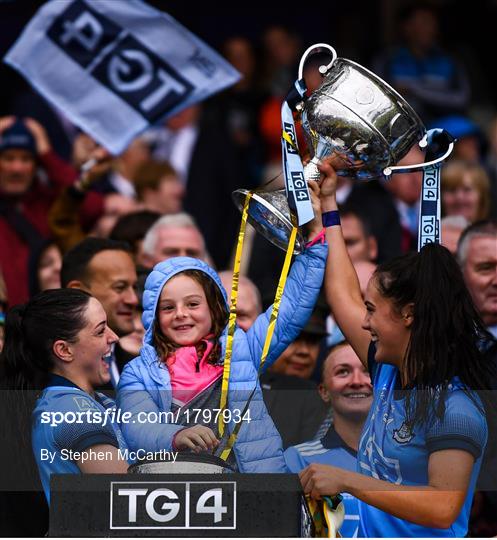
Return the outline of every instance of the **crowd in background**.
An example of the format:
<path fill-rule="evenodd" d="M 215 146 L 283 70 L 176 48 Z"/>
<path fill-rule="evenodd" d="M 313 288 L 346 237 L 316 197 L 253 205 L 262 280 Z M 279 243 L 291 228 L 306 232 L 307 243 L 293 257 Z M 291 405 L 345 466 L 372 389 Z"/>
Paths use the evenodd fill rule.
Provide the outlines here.
<path fill-rule="evenodd" d="M 114 380 L 118 378 L 124 364 L 138 354 L 144 332 L 141 320 L 141 295 L 146 277 L 156 263 L 181 254 L 205 260 L 218 270 L 228 293 L 231 287 L 231 270 L 240 217 L 230 194 L 239 187 L 254 189 L 276 178 L 281 180 L 281 103 L 296 77 L 303 48 L 299 36 L 282 26 L 272 26 L 262 36 L 262 54 L 256 54 L 255 44 L 241 35 L 226 40 L 221 53 L 243 76 L 235 86 L 203 103 L 191 107 L 137 137 L 124 153 L 104 162 L 82 177 L 80 166 L 98 152 L 98 144 L 32 90 L 16 96 L 9 113 L 0 119 L 0 348 L 3 340 L 3 320 L 9 307 L 26 301 L 40 291 L 61 287 L 83 288 L 100 300 L 106 312 L 110 328 L 120 337 L 114 351 Z M 469 289 L 487 327 L 497 334 L 497 117 L 477 122 L 469 116 L 472 100 L 472 81 L 463 65 L 441 47 L 436 11 L 417 5 L 400 15 L 401 39 L 397 46 L 378 55 L 369 67 L 405 96 L 428 128 L 443 127 L 458 139 L 453 153 L 442 169 L 442 242 L 459 260 Z M 345 344 L 323 295 L 303 333 L 260 379 L 267 405 L 286 448 L 313 439 L 320 440 L 333 420 L 330 395 L 342 391 L 333 387 L 333 358 L 339 356 L 351 363 L 354 380 L 350 384 L 370 399 L 371 386 L 351 348 Z M 345 242 L 363 289 L 377 264 L 416 248 L 422 173 L 395 174 L 389 181 L 378 179 L 363 184 L 341 177 L 337 193 Z M 284 254 L 253 230 L 248 236 L 242 268 L 237 316 L 239 326 L 248 329 L 258 314 L 272 303 Z M 495 534 L 496 497 L 482 491 L 475 499 L 472 535 Z M 412 164 L 423 162 L 424 154 L 415 146 L 399 163 Z M 309 89 L 320 84 L 318 70 L 306 74 Z M 303 157 L 308 153 L 301 132 L 299 139 Z M 458 242 L 466 230 L 467 244 Z M 490 238 L 486 245 L 473 244 Z"/>

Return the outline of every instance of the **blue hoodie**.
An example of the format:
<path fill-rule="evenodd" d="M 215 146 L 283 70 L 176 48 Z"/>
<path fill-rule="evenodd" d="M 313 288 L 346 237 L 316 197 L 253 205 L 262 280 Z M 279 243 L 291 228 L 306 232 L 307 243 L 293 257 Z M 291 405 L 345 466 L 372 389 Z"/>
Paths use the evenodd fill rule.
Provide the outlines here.
<path fill-rule="evenodd" d="M 216 272 L 201 260 L 185 257 L 176 257 L 157 264 L 147 279 L 143 296 L 143 321 L 146 332 L 140 355 L 125 366 L 118 385 L 117 404 L 123 412 L 132 412 L 131 422 L 122 423 L 122 432 L 130 450 L 158 451 L 171 449 L 174 435 L 185 426 L 169 423 L 140 423 L 138 413 L 157 413 L 171 410 L 172 395 L 169 371 L 160 360 L 152 343 L 153 324 L 161 291 L 168 280 L 179 273 L 190 269 L 203 271 L 218 285 L 228 306 L 227 295 Z M 258 380 L 258 369 L 272 308 L 261 314 L 246 333 L 239 328 L 235 330 L 228 397 L 228 409 L 242 411 L 255 385 L 257 389 L 250 404 L 250 421 L 241 427 L 234 448 L 234 453 L 240 472 L 256 473 L 287 472 L 281 438 L 265 406 Z M 275 329 L 265 367 L 269 367 L 298 336 L 311 314 L 323 281 L 328 246 L 316 244 L 297 257 L 291 269 L 285 288 Z M 226 327 L 220 339 L 223 359 L 228 328 Z M 230 433 L 236 424 L 232 423 L 228 427 Z"/>

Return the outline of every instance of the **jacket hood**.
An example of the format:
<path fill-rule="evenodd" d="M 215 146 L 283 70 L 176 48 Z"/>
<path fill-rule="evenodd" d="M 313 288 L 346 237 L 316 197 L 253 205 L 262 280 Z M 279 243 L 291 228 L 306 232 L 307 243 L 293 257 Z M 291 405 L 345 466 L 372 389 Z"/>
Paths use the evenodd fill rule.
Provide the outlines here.
<path fill-rule="evenodd" d="M 189 257 L 174 257 L 158 263 L 146 279 L 143 295 L 143 310 L 142 321 L 146 332 L 144 338 L 144 344 L 152 345 L 152 338 L 153 324 L 160 295 L 165 284 L 174 276 L 186 270 L 197 270 L 204 273 L 213 280 L 220 290 L 225 301 L 226 306 L 229 312 L 229 304 L 226 292 L 217 273 L 208 265 L 204 262 L 198 259 Z"/>

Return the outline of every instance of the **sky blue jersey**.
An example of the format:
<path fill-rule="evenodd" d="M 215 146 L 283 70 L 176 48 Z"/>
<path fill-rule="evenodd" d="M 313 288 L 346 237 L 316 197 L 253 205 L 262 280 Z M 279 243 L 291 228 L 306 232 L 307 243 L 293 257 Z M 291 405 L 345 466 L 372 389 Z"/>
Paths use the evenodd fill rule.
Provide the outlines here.
<path fill-rule="evenodd" d="M 126 445 L 117 424 L 106 424 L 89 421 L 85 415 L 79 416 L 79 421 L 72 422 L 71 415 L 61 422 L 51 422 L 49 413 L 83 413 L 87 411 L 104 413 L 106 409 L 115 407 L 114 401 L 103 394 L 96 393 L 94 398 L 64 377 L 53 375 L 49 383 L 37 401 L 32 417 L 32 446 L 46 498 L 50 503 L 50 474 L 79 474 L 80 470 L 72 456 L 71 452 L 81 452 L 95 445 L 104 444 L 113 446 L 117 448 L 126 449 Z"/>
<path fill-rule="evenodd" d="M 345 443 L 335 430 L 332 424 L 324 437 L 320 440 L 311 441 L 290 447 L 285 451 L 284 455 L 287 466 L 291 472 L 297 473 L 312 463 L 317 463 L 334 466 L 355 472 L 357 468 L 356 452 Z M 346 493 L 342 493 L 345 506 L 345 518 L 339 534 L 346 538 L 354 538 L 358 536 L 359 523 L 358 502 L 356 498 Z"/>
<path fill-rule="evenodd" d="M 419 486 L 428 485 L 428 461 L 431 453 L 447 449 L 459 449 L 470 453 L 475 459 L 467 495 L 459 516 L 448 529 L 438 529 L 420 526 L 385 513 L 359 500 L 360 534 L 369 537 L 462 537 L 466 535 L 470 510 L 483 452 L 487 441 L 487 425 L 481 402 L 475 394 L 472 398 L 463 391 L 461 383 L 455 378 L 449 388 L 445 404 L 445 415 L 443 421 L 435 417 L 423 425 L 416 424 L 412 430 L 405 423 L 405 397 L 400 389 L 399 372 L 395 366 L 374 362 L 375 348 L 372 343 L 368 356 L 369 369 L 374 391 L 374 400 L 361 437 L 358 454 L 358 471 L 363 474 L 400 485 Z"/>

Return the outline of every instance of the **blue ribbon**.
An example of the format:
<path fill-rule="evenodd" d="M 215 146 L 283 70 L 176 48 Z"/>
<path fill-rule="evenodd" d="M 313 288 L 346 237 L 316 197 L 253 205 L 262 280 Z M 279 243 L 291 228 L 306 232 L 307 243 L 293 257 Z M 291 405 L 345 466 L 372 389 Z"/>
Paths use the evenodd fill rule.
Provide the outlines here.
<path fill-rule="evenodd" d="M 418 230 L 418 252 L 425 245 L 429 243 L 441 243 L 441 183 L 440 178 L 441 174 L 442 162 L 439 162 L 423 169 L 423 177 L 422 190 L 420 196 L 420 206 Z M 454 140 L 452 136 L 444 130 L 440 129 L 432 129 L 427 132 L 427 152 L 426 161 L 431 161 L 436 158 L 436 154 L 442 153 L 442 148 Z"/>
<path fill-rule="evenodd" d="M 297 103 L 303 99 L 306 91 L 305 81 L 301 80 L 295 83 L 282 105 L 281 110 L 282 134 L 282 162 L 287 196 L 290 208 L 296 212 L 298 225 L 300 226 L 310 221 L 314 218 L 314 214 L 312 206 L 307 182 L 304 177 L 304 171 L 299 152 L 294 121 L 292 111 Z"/>

